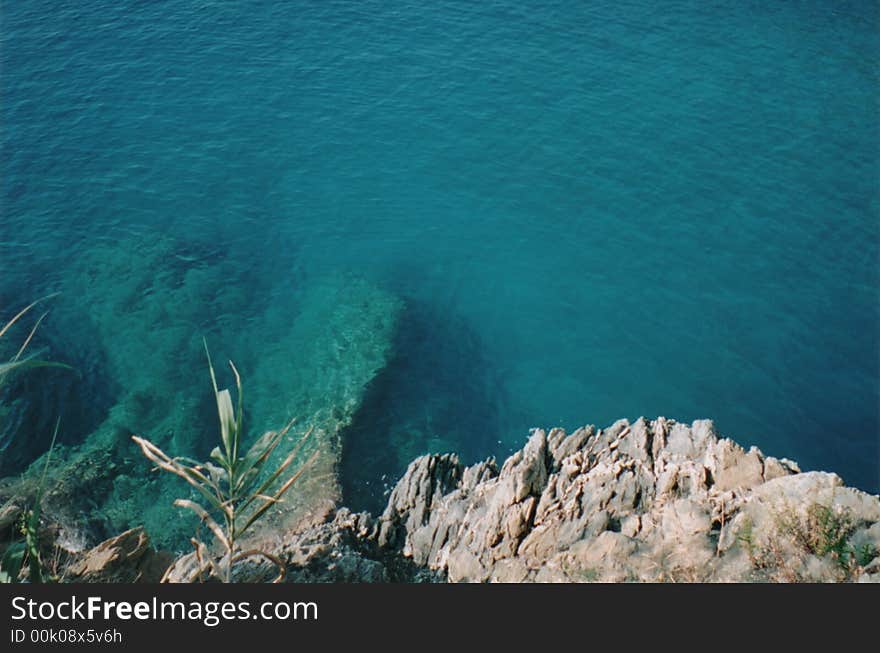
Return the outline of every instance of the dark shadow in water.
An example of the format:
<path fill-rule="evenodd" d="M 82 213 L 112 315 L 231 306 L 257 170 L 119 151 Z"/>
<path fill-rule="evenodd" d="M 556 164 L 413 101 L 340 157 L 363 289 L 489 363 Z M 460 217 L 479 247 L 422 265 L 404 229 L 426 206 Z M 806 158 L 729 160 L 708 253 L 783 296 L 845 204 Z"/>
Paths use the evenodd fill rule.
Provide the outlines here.
<path fill-rule="evenodd" d="M 21 473 L 49 448 L 55 424 L 59 420 L 59 444 L 80 445 L 103 423 L 125 389 L 107 373 L 109 367 L 106 347 L 125 343 L 105 343 L 96 338 L 88 306 L 81 304 L 73 294 L 63 293 L 44 302 L 33 311 L 32 320 L 24 320 L 10 331 L 0 349 L 0 361 L 10 358 L 19 344 L 24 341 L 40 310 L 48 310 L 51 314 L 40 326 L 28 351 L 41 359 L 65 364 L 72 368 L 48 367 L 32 368 L 10 375 L 0 387 L 0 478 Z M 189 269 L 220 266 L 228 254 L 215 244 L 191 241 L 180 243 L 165 263 L 172 289 L 179 285 Z M 199 388 L 197 423 L 207 425 L 202 440 L 194 444 L 195 451 L 206 456 L 213 446 L 216 407 L 209 391 L 207 361 L 204 361 L 204 387 Z M 22 286 L 15 289 L 15 301 L 22 305 L 34 297 L 45 297 L 53 288 L 46 289 L 43 279 L 22 280 Z M 213 340 L 211 333 L 216 316 L 206 307 L 195 328 Z M 233 280 L 248 288 L 255 272 L 243 265 L 242 278 Z M 124 425 L 129 429 L 148 430 L 149 424 Z M 249 305 L 241 309 L 245 315 L 253 312 Z M 217 285 L 233 281 L 218 277 Z M 111 280 L 127 284 L 126 278 Z M 1 299 L 10 293 L 0 293 Z"/>
<path fill-rule="evenodd" d="M 480 340 L 466 323 L 426 303 L 408 300 L 396 338 L 394 355 L 386 369 L 373 381 L 351 425 L 343 434 L 343 448 L 340 470 L 344 504 L 355 510 L 381 511 L 387 499 L 387 493 L 414 457 L 427 453 L 457 453 L 467 465 L 495 453 L 500 436 L 499 427 L 506 402 L 493 367 L 486 358 Z"/>
<path fill-rule="evenodd" d="M 49 448 L 57 419 L 59 424 L 58 443 L 63 444 L 78 444 L 103 421 L 114 401 L 114 390 L 105 380 L 91 374 L 89 368 L 95 366 L 94 358 L 90 363 L 65 356 L 54 358 L 74 365 L 73 370 L 50 367 L 32 369 L 15 375 L 0 393 L 0 477 L 16 474 L 25 470 L 30 463 L 44 453 Z"/>
<path fill-rule="evenodd" d="M 104 353 L 88 339 L 79 337 L 56 320 L 59 305 L 65 298 L 61 296 L 44 302 L 33 312 L 32 319 L 19 323 L 7 334 L 9 342 L 16 346 L 23 342 L 40 311 L 49 311 L 53 314 L 41 324 L 27 352 L 39 359 L 67 364 L 71 368 L 53 367 L 31 368 L 9 375 L 0 388 L 0 477 L 22 473 L 31 462 L 48 450 L 57 420 L 59 425 L 58 443 L 75 445 L 83 441 L 104 419 L 115 401 L 117 390 L 102 371 L 106 365 Z M 34 297 L 47 296 L 46 289 L 28 286 L 16 293 L 16 301 L 23 303 Z M 0 361 L 9 358 L 10 353 L 4 349 L 0 354 Z"/>

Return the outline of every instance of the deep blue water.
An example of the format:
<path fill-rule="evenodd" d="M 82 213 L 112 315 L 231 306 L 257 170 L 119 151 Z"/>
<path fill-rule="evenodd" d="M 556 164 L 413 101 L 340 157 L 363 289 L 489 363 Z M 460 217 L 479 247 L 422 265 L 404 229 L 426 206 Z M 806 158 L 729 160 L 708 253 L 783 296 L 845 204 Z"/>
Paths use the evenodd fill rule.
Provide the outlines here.
<path fill-rule="evenodd" d="M 876 2 L 476 2 L 109 2 L 4 2 L 0 6 L 2 173 L 0 232 L 0 308 L 3 318 L 35 295 L 58 287 L 70 266 L 95 242 L 154 233 L 219 249 L 254 280 L 243 292 L 272 292 L 338 271 L 364 276 L 401 296 L 407 304 L 393 362 L 371 393 L 350 433 L 349 471 L 356 495 L 371 478 L 402 471 L 392 450 L 409 437 L 416 452 L 443 446 L 473 459 L 519 447 L 531 426 L 607 424 L 620 417 L 713 418 L 721 433 L 810 467 L 837 471 L 849 484 L 880 491 L 880 5 Z M 364 466 L 367 452 L 392 451 Z"/>

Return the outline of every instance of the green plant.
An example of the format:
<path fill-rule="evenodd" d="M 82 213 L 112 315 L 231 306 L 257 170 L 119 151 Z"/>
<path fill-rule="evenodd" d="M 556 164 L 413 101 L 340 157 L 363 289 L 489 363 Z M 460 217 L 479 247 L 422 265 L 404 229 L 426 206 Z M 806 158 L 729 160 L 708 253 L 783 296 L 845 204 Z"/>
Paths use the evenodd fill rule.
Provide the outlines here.
<path fill-rule="evenodd" d="M 581 571 L 579 575 L 579 580 L 586 583 L 594 583 L 599 581 L 601 577 L 600 571 L 595 568 L 586 568 Z"/>
<path fill-rule="evenodd" d="M 738 533 L 737 540 L 746 548 L 749 558 L 753 565 L 757 566 L 756 544 L 754 532 L 754 524 L 752 519 L 747 517 L 744 521 L 741 528 Z"/>
<path fill-rule="evenodd" d="M 27 562 L 28 570 L 28 578 L 31 583 L 42 583 L 46 577 L 45 567 L 41 557 L 39 532 L 41 521 L 41 508 L 44 489 L 52 454 L 57 437 L 60 421 L 57 420 L 50 447 L 48 451 L 42 474 L 38 484 L 32 507 L 23 511 L 20 520 L 20 531 L 24 539 L 13 543 L 6 550 L 0 563 L 0 582 L 18 582 L 23 565 Z"/>
<path fill-rule="evenodd" d="M 752 521 L 747 519 L 739 531 L 738 540 L 746 548 L 752 565 L 756 570 L 760 570 L 771 580 L 789 582 L 799 582 L 815 579 L 808 573 L 807 562 L 810 557 L 832 561 L 836 569 L 834 576 L 837 581 L 853 581 L 878 553 L 871 541 L 856 547 L 849 542 L 859 525 L 849 508 L 812 502 L 803 511 L 787 506 L 775 513 L 771 527 L 759 545 L 756 541 Z"/>
<path fill-rule="evenodd" d="M 845 509 L 837 510 L 819 503 L 812 503 L 807 508 L 805 516 L 801 516 L 790 510 L 782 513 L 778 517 L 778 527 L 780 532 L 787 535 L 807 553 L 821 557 L 830 555 L 842 565 L 846 565 L 850 550 L 847 540 L 856 528 L 851 514 Z"/>
<path fill-rule="evenodd" d="M 40 555 L 39 531 L 41 518 L 41 503 L 50 462 L 58 432 L 59 423 L 57 421 L 43 471 L 37 489 L 32 507 L 23 511 L 20 520 L 20 531 L 24 539 L 14 542 L 7 547 L 0 562 L 0 582 L 18 582 L 23 564 L 27 563 L 30 583 L 41 583 L 45 578 L 44 567 Z M 68 365 L 36 359 L 36 354 L 24 355 L 39 326 L 49 312 L 44 312 L 36 321 L 11 359 L 0 363 L 0 387 L 13 372 L 27 368 L 52 366 L 70 369 Z M 0 328 L 0 339 L 6 336 L 10 329 L 40 302 L 55 295 L 49 295 L 33 302 L 21 310 Z"/>
<path fill-rule="evenodd" d="M 278 558 L 264 551 L 255 549 L 243 551 L 240 546 L 241 539 L 256 522 L 274 505 L 280 502 L 283 496 L 317 457 L 317 451 L 276 489 L 275 485 L 292 465 L 311 430 L 306 433 L 280 465 L 270 472 L 264 473 L 264 469 L 271 455 L 292 427 L 292 421 L 279 431 L 268 431 L 256 440 L 246 453 L 242 454 L 243 416 L 243 397 L 240 376 L 233 363 L 228 361 L 235 378 L 238 396 L 237 411 L 234 407 L 229 389 L 219 390 L 206 342 L 205 347 L 220 424 L 221 446 L 215 447 L 210 454 L 211 462 L 201 463 L 180 457 L 172 458 L 146 439 L 132 436 L 145 456 L 160 468 L 178 476 L 195 488 L 208 506 L 186 499 L 176 499 L 175 505 L 192 510 L 209 529 L 221 547 L 222 556 L 212 556 L 205 545 L 196 536 L 192 539 L 200 570 L 206 565 L 211 575 L 225 582 L 231 582 L 234 564 L 251 557 L 264 557 L 279 568 L 278 582 L 285 576 L 285 566 Z"/>
<path fill-rule="evenodd" d="M 852 553 L 855 563 L 860 567 L 865 567 L 872 562 L 878 553 L 876 546 L 871 542 L 866 542 L 861 545 L 854 548 Z"/>
<path fill-rule="evenodd" d="M 0 363 L 0 386 L 5 381 L 9 374 L 22 368 L 48 366 L 70 368 L 64 364 L 40 360 L 36 358 L 36 354 L 25 356 L 25 351 L 31 342 L 39 326 L 49 312 L 44 312 L 37 320 L 15 354 L 10 360 Z M 40 302 L 54 296 L 54 294 L 34 301 L 19 312 L 0 329 L 0 339 L 2 339 L 12 327 Z"/>

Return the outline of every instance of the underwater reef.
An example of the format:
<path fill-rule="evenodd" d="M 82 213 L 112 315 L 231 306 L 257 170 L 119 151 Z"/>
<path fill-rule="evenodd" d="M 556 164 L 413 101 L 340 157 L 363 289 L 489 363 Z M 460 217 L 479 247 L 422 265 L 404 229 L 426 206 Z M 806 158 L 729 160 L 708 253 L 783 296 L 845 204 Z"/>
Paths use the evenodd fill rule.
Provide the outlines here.
<path fill-rule="evenodd" d="M 62 432 L 69 433 L 53 451 L 46 484 L 44 515 L 58 526 L 57 541 L 69 550 L 79 550 L 122 531 L 143 525 L 154 544 L 171 551 L 186 550 L 199 521 L 172 503 L 187 492 L 176 479 L 154 472 L 130 438 L 135 433 L 180 456 L 205 458 L 213 445 L 217 418 L 212 405 L 203 337 L 219 360 L 235 358 L 247 382 L 245 429 L 253 437 L 297 419 L 288 436 L 272 455 L 283 460 L 306 430 L 313 432 L 300 453 L 305 458 L 318 449 L 321 453 L 299 481 L 296 493 L 263 522 L 280 529 L 339 500 L 338 464 L 341 449 L 340 432 L 350 424 L 372 379 L 388 362 L 402 301 L 365 280 L 342 275 L 324 276 L 301 288 L 279 288 L 286 301 L 261 301 L 240 291 L 245 285 L 223 258 L 210 250 L 197 251 L 168 239 L 133 238 L 129 241 L 96 244 L 77 260 L 65 279 L 62 295 L 76 300 L 58 305 L 53 316 L 62 336 L 51 349 L 64 353 L 75 371 L 53 373 L 79 392 L 75 398 L 87 406 L 92 395 L 98 405 L 84 420 L 62 413 Z M 27 458 L 28 447 L 51 430 L 46 419 L 14 432 L 34 414 L 52 414 L 54 403 L 45 396 L 56 388 L 48 384 L 8 405 L 6 445 L 2 458 L 10 461 L 7 471 Z M 46 457 L 35 458 L 21 477 L 10 475 L 0 483 L 0 501 L 26 503 Z M 222 365 L 220 384 L 229 385 L 229 368 Z"/>

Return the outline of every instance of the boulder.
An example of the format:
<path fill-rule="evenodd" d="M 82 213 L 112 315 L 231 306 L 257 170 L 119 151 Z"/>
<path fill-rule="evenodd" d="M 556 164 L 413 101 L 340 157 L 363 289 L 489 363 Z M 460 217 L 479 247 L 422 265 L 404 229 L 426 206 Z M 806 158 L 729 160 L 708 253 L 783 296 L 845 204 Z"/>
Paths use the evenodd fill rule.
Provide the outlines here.
<path fill-rule="evenodd" d="M 69 582 L 90 583 L 152 583 L 159 582 L 168 566 L 173 562 L 174 556 L 166 552 L 157 552 L 150 544 L 150 540 L 143 528 L 136 528 L 124 532 L 99 544 L 77 556 L 67 568 L 64 580 Z"/>

